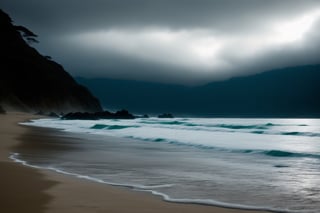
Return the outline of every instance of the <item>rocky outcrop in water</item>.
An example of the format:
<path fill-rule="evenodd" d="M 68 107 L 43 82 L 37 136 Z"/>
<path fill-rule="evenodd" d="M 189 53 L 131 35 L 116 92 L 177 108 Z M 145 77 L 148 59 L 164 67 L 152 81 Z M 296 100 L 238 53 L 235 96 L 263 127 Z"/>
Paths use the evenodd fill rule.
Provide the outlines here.
<path fill-rule="evenodd" d="M 158 115 L 158 118 L 173 118 L 175 117 L 171 114 L 169 113 L 166 113 Z"/>
<path fill-rule="evenodd" d="M 114 113 L 107 111 L 91 113 L 87 112 L 81 112 L 69 113 L 63 116 L 62 119 L 69 120 L 89 120 L 108 119 L 134 119 L 135 117 L 126 110 L 121 110 Z"/>

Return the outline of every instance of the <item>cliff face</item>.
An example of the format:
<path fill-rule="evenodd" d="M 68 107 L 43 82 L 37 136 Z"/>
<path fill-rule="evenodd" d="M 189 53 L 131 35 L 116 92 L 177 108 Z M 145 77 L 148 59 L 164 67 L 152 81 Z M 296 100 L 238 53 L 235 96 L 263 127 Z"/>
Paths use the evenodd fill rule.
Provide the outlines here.
<path fill-rule="evenodd" d="M 80 85 L 64 70 L 62 66 L 46 57 L 41 55 L 33 48 L 29 46 L 23 38 L 31 42 L 35 42 L 36 35 L 27 29 L 21 26 L 14 26 L 9 16 L 0 9 L 0 100 L 0 104 L 6 108 L 13 108 L 26 111 L 64 112 L 79 111 L 88 111 L 90 112 L 102 110 L 100 103 L 86 88 Z"/>

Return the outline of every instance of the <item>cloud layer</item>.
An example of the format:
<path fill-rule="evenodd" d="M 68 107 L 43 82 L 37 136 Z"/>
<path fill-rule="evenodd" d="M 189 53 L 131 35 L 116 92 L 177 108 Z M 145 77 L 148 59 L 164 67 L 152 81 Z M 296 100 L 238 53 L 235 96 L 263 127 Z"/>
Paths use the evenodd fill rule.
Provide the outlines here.
<path fill-rule="evenodd" d="M 172 0 L 130 0 L 107 1 L 97 0 L 82 2 L 73 0 L 65 1 L 48 1 L 32 0 L 27 3 L 22 3 L 17 0 L 0 4 L 3 9 L 9 12 L 17 23 L 26 25 L 41 35 L 38 48 L 60 62 L 74 75 L 80 75 L 90 77 L 105 77 L 153 81 L 184 84 L 197 84 L 284 67 L 308 64 L 315 64 L 320 62 L 319 52 L 320 42 L 319 38 L 320 20 L 320 2 L 315 0 L 271 0 L 267 1 L 259 0 L 226 0 L 222 1 L 214 0 L 186 0 L 182 1 Z"/>

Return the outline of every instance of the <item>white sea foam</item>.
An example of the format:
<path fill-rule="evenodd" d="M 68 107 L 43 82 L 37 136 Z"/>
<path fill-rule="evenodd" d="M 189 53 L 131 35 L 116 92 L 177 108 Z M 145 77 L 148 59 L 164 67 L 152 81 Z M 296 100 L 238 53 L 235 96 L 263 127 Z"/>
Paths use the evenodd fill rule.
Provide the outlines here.
<path fill-rule="evenodd" d="M 23 164 L 27 165 L 25 159 L 37 168 L 48 169 L 97 182 L 139 190 L 148 191 L 170 202 L 192 203 L 238 208 L 284 212 L 309 212 L 316 213 L 320 211 L 320 189 L 319 184 L 320 166 L 320 119 L 207 119 L 185 118 L 166 119 L 151 118 L 147 119 L 123 120 L 96 120 L 92 121 L 49 119 L 42 119 L 22 124 L 27 125 L 56 128 L 69 132 L 80 133 L 88 133 L 85 137 L 94 135 L 94 140 L 82 141 L 73 145 L 81 149 L 64 153 L 54 152 L 53 155 L 37 156 L 33 154 L 21 156 L 14 154 L 12 158 Z M 119 138 L 128 138 L 137 140 L 111 140 L 104 136 L 113 136 Z M 43 163 L 44 159 L 49 166 Z"/>
<path fill-rule="evenodd" d="M 223 119 L 183 119 L 179 118 L 173 119 L 162 119 L 153 118 L 149 119 L 121 120 L 95 120 L 91 121 L 48 119 L 35 120 L 31 123 L 22 123 L 26 125 L 41 126 L 62 129 L 69 132 L 86 133 L 136 139 L 153 142 L 161 142 L 190 145 L 206 148 L 216 148 L 232 150 L 276 150 L 295 153 L 306 153 L 314 155 L 320 154 L 320 143 L 316 143 L 320 140 L 320 119 Z M 237 140 L 241 138 L 241 141 Z"/>
<path fill-rule="evenodd" d="M 33 165 L 24 160 L 19 159 L 19 153 L 10 153 L 12 154 L 8 157 L 15 162 L 23 165 L 26 166 L 38 169 L 48 170 L 52 171 L 66 175 L 73 176 L 77 178 L 84 179 L 100 183 L 102 183 L 114 186 L 126 187 L 131 188 L 135 190 L 140 190 L 147 191 L 151 189 L 164 188 L 171 187 L 175 184 L 168 184 L 156 185 L 148 186 L 133 184 L 125 184 L 110 182 L 104 181 L 100 179 L 88 176 L 89 175 L 83 175 L 75 173 L 69 172 L 49 166 L 39 166 Z"/>
<path fill-rule="evenodd" d="M 164 201 L 176 203 L 195 204 L 204 205 L 208 205 L 220 207 L 229 208 L 249 210 L 258 210 L 285 213 L 296 212 L 293 211 L 263 207 L 245 205 L 230 203 L 223 202 L 210 199 L 186 199 L 188 198 L 182 199 L 172 198 L 168 195 L 164 193 L 154 190 L 154 189 L 171 187 L 175 184 L 168 184 L 148 186 L 132 184 L 120 183 L 109 182 L 96 178 L 85 175 L 69 172 L 49 166 L 48 167 L 42 166 L 31 165 L 31 164 L 24 160 L 19 159 L 19 153 L 13 153 L 8 157 L 15 162 L 33 168 L 47 170 L 74 177 L 108 185 L 129 188 L 133 190 L 139 191 L 148 192 L 156 196 L 161 196 Z"/>

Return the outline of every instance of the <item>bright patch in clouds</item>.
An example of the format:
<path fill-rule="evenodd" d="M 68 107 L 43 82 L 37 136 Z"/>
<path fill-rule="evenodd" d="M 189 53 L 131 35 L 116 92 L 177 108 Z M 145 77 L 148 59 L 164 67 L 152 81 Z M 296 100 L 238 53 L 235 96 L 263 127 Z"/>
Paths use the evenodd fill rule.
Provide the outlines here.
<path fill-rule="evenodd" d="M 205 81 L 208 77 L 217 79 L 235 75 L 241 72 L 262 71 L 264 69 L 271 69 L 280 68 L 288 65 L 281 61 L 277 60 L 277 57 L 289 57 L 288 54 L 281 54 L 282 51 L 291 49 L 295 51 L 300 48 L 300 50 L 305 51 L 303 44 L 308 33 L 311 32 L 314 24 L 320 17 L 320 9 L 297 17 L 289 20 L 282 20 L 264 25 L 263 30 L 255 30 L 254 26 L 250 29 L 243 30 L 241 33 L 232 33 L 227 31 L 222 31 L 212 28 L 189 28 L 181 29 L 154 27 L 146 27 L 134 28 L 126 27 L 118 28 L 114 27 L 109 29 L 82 33 L 74 35 L 69 38 L 68 43 L 76 42 L 76 46 L 80 46 L 92 52 L 98 52 L 103 55 L 108 55 L 112 54 L 121 57 L 129 58 L 142 64 L 152 64 L 157 67 L 162 67 L 175 72 L 181 72 L 181 76 L 185 72 L 194 73 Z M 263 60 L 264 68 L 259 67 L 255 62 Z M 105 63 L 109 63 L 107 57 Z M 308 61 L 302 61 L 302 63 L 308 63 Z"/>
<path fill-rule="evenodd" d="M 184 84 L 202 84 L 208 82 L 252 74 L 274 69 L 310 64 L 320 64 L 320 0 L 140 0 L 109 0 L 93 0 L 89 1 L 63 0 L 48 1 L 38 0 L 32 0 L 33 4 L 28 1 L 12 0 L 1 2 L 1 8 L 12 14 L 14 22 L 27 26 L 41 36 L 41 41 L 37 46 L 43 54 L 50 55 L 64 65 L 69 72 L 76 76 L 128 79 Z"/>
<path fill-rule="evenodd" d="M 277 34 L 276 39 L 281 42 L 293 42 L 298 40 L 303 39 L 303 37 L 311 28 L 314 23 L 320 16 L 320 10 L 304 15 L 303 16 L 296 19 L 277 24 L 276 25 L 275 30 Z"/>
<path fill-rule="evenodd" d="M 178 67 L 207 70 L 224 64 L 218 58 L 220 49 L 223 48 L 223 41 L 208 32 L 201 30 L 188 30 L 174 31 L 166 29 L 156 28 L 151 29 L 132 30 L 124 29 L 114 29 L 106 31 L 102 31 L 82 34 L 72 37 L 72 41 L 77 41 L 88 48 L 98 49 L 102 50 L 116 52 L 131 57 L 146 61 L 151 61 L 154 63 L 164 64 Z"/>

